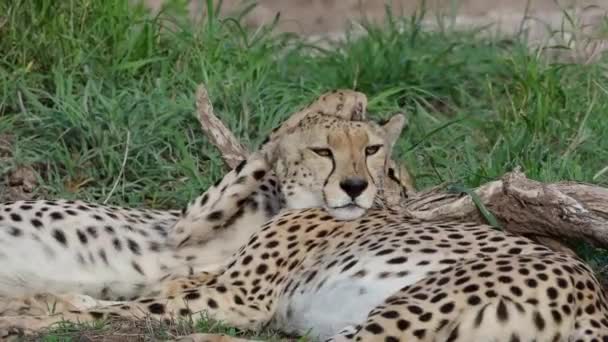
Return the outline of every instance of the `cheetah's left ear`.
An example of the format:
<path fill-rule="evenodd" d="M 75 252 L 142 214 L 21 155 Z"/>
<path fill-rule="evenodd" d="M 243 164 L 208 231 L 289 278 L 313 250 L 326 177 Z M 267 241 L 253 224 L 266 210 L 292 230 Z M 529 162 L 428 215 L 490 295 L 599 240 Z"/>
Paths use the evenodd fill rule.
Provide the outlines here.
<path fill-rule="evenodd" d="M 389 143 L 389 148 L 392 148 L 393 146 L 399 138 L 402 131 L 405 126 L 406 126 L 407 122 L 405 115 L 400 113 L 394 115 L 384 123 L 380 125 L 386 133 L 387 142 Z"/>

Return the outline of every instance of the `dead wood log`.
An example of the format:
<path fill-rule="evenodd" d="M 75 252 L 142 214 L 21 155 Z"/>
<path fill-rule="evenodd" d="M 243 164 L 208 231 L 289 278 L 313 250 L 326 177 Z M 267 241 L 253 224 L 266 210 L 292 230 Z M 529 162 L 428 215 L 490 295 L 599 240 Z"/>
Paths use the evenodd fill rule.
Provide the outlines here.
<path fill-rule="evenodd" d="M 564 241 L 583 240 L 597 247 L 608 247 L 608 189 L 596 186 L 574 182 L 544 183 L 529 179 L 518 168 L 513 171 L 505 174 L 498 180 L 487 183 L 475 189 L 475 193 L 486 208 L 495 216 L 506 231 L 536 238 L 539 242 L 549 245 L 553 244 L 546 238 Z M 414 217 L 425 220 L 446 219 L 485 221 L 471 196 L 446 192 L 444 187 L 436 187 L 405 200 L 400 204 Z"/>
<path fill-rule="evenodd" d="M 597 247 L 608 248 L 608 189 L 588 184 L 573 182 L 543 183 L 529 179 L 518 168 L 497 180 L 485 184 L 474 190 L 481 202 L 499 222 L 502 229 L 517 234 L 528 236 L 554 249 L 570 251 L 560 242 L 578 240 L 583 240 Z M 409 213 L 412 217 L 425 220 L 443 220 L 448 219 L 472 221 L 487 223 L 471 196 L 446 191 L 445 186 L 438 186 L 422 192 L 411 193 L 398 204 L 400 210 Z M 233 167 L 250 153 L 247 150 L 221 121 L 215 116 L 204 86 L 200 85 L 197 92 L 197 112 L 203 130 L 213 144 L 219 149 L 227 165 Z M 314 104 L 307 108 L 316 108 Z M 293 115 L 302 115 L 301 111 Z M 366 101 L 360 111 L 364 109 Z"/>
<path fill-rule="evenodd" d="M 237 166 L 241 160 L 245 159 L 249 152 L 238 140 L 233 134 L 214 113 L 212 104 L 208 96 L 208 92 L 205 86 L 201 84 L 198 86 L 196 94 L 196 107 L 197 117 L 201 125 L 202 130 L 210 141 L 220 152 L 224 161 L 227 165 L 231 169 Z"/>

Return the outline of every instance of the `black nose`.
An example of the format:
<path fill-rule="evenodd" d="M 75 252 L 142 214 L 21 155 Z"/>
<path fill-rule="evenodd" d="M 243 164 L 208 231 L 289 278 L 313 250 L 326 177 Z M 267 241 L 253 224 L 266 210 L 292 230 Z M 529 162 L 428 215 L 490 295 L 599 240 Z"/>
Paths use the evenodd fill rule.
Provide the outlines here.
<path fill-rule="evenodd" d="M 353 199 L 360 195 L 367 187 L 369 183 L 365 179 L 358 177 L 348 178 L 343 180 L 339 183 L 340 187 Z"/>

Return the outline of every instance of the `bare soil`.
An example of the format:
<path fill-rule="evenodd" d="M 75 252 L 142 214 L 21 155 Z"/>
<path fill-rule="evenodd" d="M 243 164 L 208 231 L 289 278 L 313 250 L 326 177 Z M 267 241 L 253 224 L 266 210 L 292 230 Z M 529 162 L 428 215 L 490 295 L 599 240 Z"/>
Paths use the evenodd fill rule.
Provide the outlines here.
<path fill-rule="evenodd" d="M 516 32 L 520 29 L 522 21 L 526 15 L 532 19 L 529 25 L 534 27 L 531 32 L 533 36 L 546 34 L 545 23 L 555 28 L 559 27 L 563 18 L 562 11 L 573 7 L 579 10 L 582 21 L 586 24 L 598 24 L 608 6 L 608 0 L 438 0 L 427 0 L 425 7 L 430 14 L 426 17 L 431 20 L 438 14 L 452 17 L 455 24 L 462 25 L 494 23 L 501 32 Z M 386 4 L 390 4 L 393 13 L 411 15 L 422 8 L 422 0 L 274 0 L 257 0 L 257 6 L 244 21 L 247 25 L 255 27 L 272 21 L 278 12 L 281 16 L 279 29 L 308 36 L 313 35 L 340 34 L 353 20 L 358 21 L 363 17 L 376 21 L 385 18 Z M 234 0 L 224 0 L 221 5 L 225 14 L 237 12 L 252 1 Z M 193 18 L 199 18 L 206 13 L 206 0 L 190 0 L 190 10 Z M 146 0 L 151 9 L 158 10 L 165 0 Z"/>
<path fill-rule="evenodd" d="M 14 166 L 12 158 L 14 136 L 0 133 L 0 203 L 8 201 L 23 200 L 31 199 L 34 195 L 33 192 L 37 184 L 37 173 L 32 166 L 20 165 Z"/>

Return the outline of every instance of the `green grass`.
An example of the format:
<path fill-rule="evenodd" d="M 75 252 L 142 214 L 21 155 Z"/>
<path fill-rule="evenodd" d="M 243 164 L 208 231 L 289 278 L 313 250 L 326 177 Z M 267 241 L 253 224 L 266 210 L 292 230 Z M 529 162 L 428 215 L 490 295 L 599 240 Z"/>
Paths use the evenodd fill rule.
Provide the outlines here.
<path fill-rule="evenodd" d="M 65 321 L 53 325 L 50 331 L 36 336 L 30 336 L 23 338 L 23 342 L 36 341 L 52 342 L 83 341 L 81 340 L 92 341 L 102 340 L 110 336 L 117 338 L 121 341 L 153 340 L 158 341 L 174 339 L 178 337 L 198 333 L 221 334 L 246 338 L 262 341 L 275 342 L 284 341 L 288 339 L 295 342 L 309 342 L 306 336 L 296 338 L 282 335 L 280 332 L 268 329 L 261 331 L 242 331 L 200 315 L 167 323 L 163 323 L 154 319 L 146 319 L 127 321 L 123 320 L 105 321 L 97 321 L 93 323 L 76 323 Z"/>
<path fill-rule="evenodd" d="M 608 186 L 608 89 L 606 60 L 587 65 L 549 63 L 526 48 L 521 38 L 505 41 L 485 39 L 478 32 L 422 31 L 419 18 L 393 18 L 383 26 L 365 25 L 368 35 L 324 49 L 276 32 L 270 27 L 248 32 L 234 19 L 217 19 L 212 12 L 200 26 L 189 26 L 179 2 L 154 18 L 140 7 L 128 7 L 124 0 L 65 0 L 17 0 L 0 2 L 0 134 L 14 137 L 14 155 L 9 163 L 0 165 L 0 173 L 21 165 L 36 165 L 40 171 L 40 196 L 77 198 L 122 205 L 179 208 L 223 174 L 220 156 L 205 138 L 193 113 L 195 85 L 205 82 L 217 113 L 245 143 L 254 148 L 277 123 L 321 93 L 334 88 L 353 88 L 369 95 L 369 111 L 381 119 L 396 111 L 405 111 L 411 124 L 396 148 L 396 155 L 410 166 L 420 188 L 444 182 L 457 182 L 471 188 L 496 178 L 520 165 L 530 178 L 544 181 L 575 180 Z M 607 264 L 608 252 L 581 247 L 579 251 L 595 266 Z"/>

